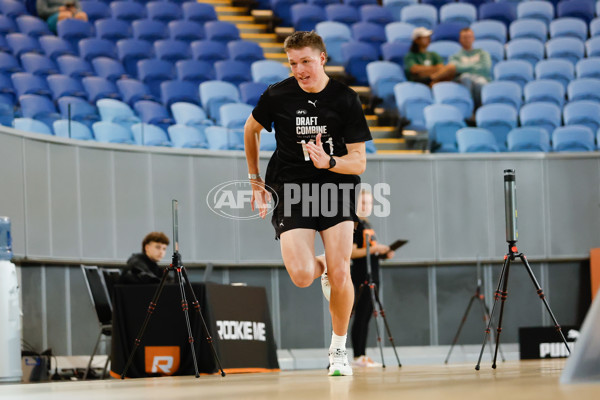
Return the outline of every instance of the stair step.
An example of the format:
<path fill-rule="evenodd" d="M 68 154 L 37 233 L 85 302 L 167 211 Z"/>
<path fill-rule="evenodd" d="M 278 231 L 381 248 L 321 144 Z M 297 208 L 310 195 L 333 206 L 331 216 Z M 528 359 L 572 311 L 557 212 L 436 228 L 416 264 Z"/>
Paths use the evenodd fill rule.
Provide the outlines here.
<path fill-rule="evenodd" d="M 275 43 L 277 42 L 277 38 L 276 34 L 268 33 L 240 33 L 241 39 L 254 41 L 258 43 Z"/>
<path fill-rule="evenodd" d="M 247 33 L 247 34 L 258 33 L 263 33 L 267 30 L 267 25 L 263 24 L 243 23 L 236 23 L 237 28 L 239 29 L 241 35 L 242 34 Z"/>
<path fill-rule="evenodd" d="M 216 6 L 215 9 L 216 12 L 219 17 L 224 16 L 244 16 L 248 15 L 248 9 L 245 7 L 220 6 Z"/>
<path fill-rule="evenodd" d="M 280 53 L 285 55 L 285 54 L 283 50 L 283 44 L 281 43 L 258 43 L 261 47 L 265 53 Z"/>
<path fill-rule="evenodd" d="M 367 123 L 367 124 L 370 128 L 375 127 L 378 125 L 378 120 L 377 116 L 373 115 L 365 115 L 365 116 Z"/>
<path fill-rule="evenodd" d="M 254 23 L 255 20 L 254 17 L 246 15 L 220 15 L 217 20 L 222 21 L 236 23 Z"/>
<path fill-rule="evenodd" d="M 378 151 L 381 150 L 406 150 L 407 148 L 405 141 L 402 139 L 374 139 L 373 141 Z"/>
<path fill-rule="evenodd" d="M 372 135 L 374 139 L 379 139 L 398 138 L 399 134 L 396 128 L 395 127 L 377 126 L 372 126 L 374 127 L 370 127 L 370 130 Z"/>
<path fill-rule="evenodd" d="M 231 4 L 231 0 L 196 0 L 201 3 L 210 4 L 216 7 L 219 6 L 230 6 Z"/>
<path fill-rule="evenodd" d="M 285 53 L 266 53 L 265 51 L 264 55 L 266 59 L 281 62 L 282 64 L 286 64 L 286 68 L 288 66 L 287 61 L 288 61 L 287 56 Z"/>

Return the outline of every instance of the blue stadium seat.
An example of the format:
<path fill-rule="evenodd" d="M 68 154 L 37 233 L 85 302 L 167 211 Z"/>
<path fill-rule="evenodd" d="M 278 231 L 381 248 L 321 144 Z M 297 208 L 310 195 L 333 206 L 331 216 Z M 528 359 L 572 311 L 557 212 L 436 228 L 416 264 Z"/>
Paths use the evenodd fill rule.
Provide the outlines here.
<path fill-rule="evenodd" d="M 456 133 L 456 139 L 458 147 L 458 151 L 461 153 L 475 153 L 498 152 L 499 150 L 493 134 L 489 130 L 481 128 L 461 128 Z"/>
<path fill-rule="evenodd" d="M 590 34 L 591 37 L 600 36 L 600 17 L 598 18 L 596 18 L 590 22 L 589 26 Z"/>
<path fill-rule="evenodd" d="M 95 102 L 102 98 L 106 98 L 121 99 L 120 95 L 114 83 L 104 78 L 93 76 L 82 78 L 82 83 L 85 90 L 88 96 L 88 100 L 91 102 Z"/>
<path fill-rule="evenodd" d="M 600 127 L 600 103 L 588 100 L 581 100 L 577 101 L 572 101 L 566 104 L 563 110 L 564 125 L 582 125 L 590 128 L 592 132 L 596 132 Z"/>
<path fill-rule="evenodd" d="M 138 20 L 143 19 L 146 15 L 146 11 L 144 6 L 137 2 L 131 1 L 112 1 L 109 5 L 112 17 L 113 18 L 125 21 L 129 23 L 133 22 L 134 20 Z"/>
<path fill-rule="evenodd" d="M 311 31 L 315 29 L 316 24 L 325 20 L 324 9 L 321 7 L 316 5 L 303 3 L 299 3 L 291 6 L 290 11 L 291 19 L 294 29 L 298 31 Z"/>
<path fill-rule="evenodd" d="M 117 55 L 127 74 L 132 77 L 137 77 L 137 62 L 143 59 L 150 58 L 153 54 L 153 48 L 150 43 L 144 40 L 132 39 L 124 39 L 117 42 L 116 45 Z"/>
<path fill-rule="evenodd" d="M 525 127 L 523 128 L 516 128 L 510 131 L 507 138 L 508 148 L 508 152 L 549 152 L 551 148 L 550 143 L 549 135 L 547 131 L 541 128 L 531 127 Z"/>
<path fill-rule="evenodd" d="M 441 23 L 448 22 L 456 23 L 465 26 L 470 26 L 473 22 L 477 20 L 477 11 L 476 7 L 471 4 L 463 3 L 449 3 L 442 6 L 439 10 L 439 18 Z"/>
<path fill-rule="evenodd" d="M 395 99 L 394 88 L 396 84 L 403 82 L 406 80 L 403 69 L 398 65 L 394 63 L 386 61 L 373 61 L 366 65 L 366 70 L 368 81 L 372 94 L 383 101 L 381 105 L 387 109 L 392 109 L 395 105 Z"/>
<path fill-rule="evenodd" d="M 568 37 L 573 37 L 578 39 L 582 41 L 586 40 L 588 36 L 588 28 L 586 23 L 580 19 L 576 18 L 564 17 L 566 18 L 559 18 L 554 20 L 550 23 L 549 30 L 551 38 Z"/>
<path fill-rule="evenodd" d="M 352 38 L 352 34 L 349 26 L 343 23 L 331 21 L 325 21 L 317 24 L 315 28 L 316 32 L 322 37 L 327 49 L 328 57 L 330 63 L 338 65 L 343 62 L 342 58 L 341 47 L 342 44 L 351 40 Z"/>
<path fill-rule="evenodd" d="M 507 151 L 507 136 L 510 131 L 517 126 L 518 112 L 513 106 L 506 104 L 501 104 L 492 104 L 484 105 L 477 109 L 475 116 L 477 127 L 486 129 L 492 133 L 495 139 L 497 147 L 501 151 Z"/>
<path fill-rule="evenodd" d="M 168 37 L 167 27 L 163 22 L 146 19 L 140 19 L 132 22 L 131 26 L 134 39 L 145 40 L 151 43 L 158 40 L 165 39 Z"/>
<path fill-rule="evenodd" d="M 600 55 L 600 37 L 593 37 L 589 39 L 588 39 L 585 44 L 586 50 L 586 55 L 588 58 L 591 57 L 599 57 Z"/>
<path fill-rule="evenodd" d="M 205 127 L 213 125 L 213 123 L 207 116 L 204 110 L 199 106 L 195 104 L 182 102 L 172 103 L 170 108 L 176 124 L 193 127 L 204 132 Z"/>
<path fill-rule="evenodd" d="M 146 12 L 148 16 L 148 19 L 160 21 L 166 23 L 173 20 L 181 19 L 182 15 L 181 7 L 177 4 L 172 2 L 156 1 L 151 1 L 146 4 Z"/>
<path fill-rule="evenodd" d="M 557 10 L 557 17 L 561 18 L 564 17 L 571 17 L 583 20 L 587 25 L 594 17 L 595 12 L 594 1 L 568 0 L 565 1 L 560 1 L 557 5 L 556 12 Z"/>
<path fill-rule="evenodd" d="M 291 7 L 296 4 L 304 1 L 298 0 L 270 0 L 270 7 L 277 18 L 278 17 L 281 21 L 281 25 L 286 26 L 292 26 L 291 11 Z"/>
<path fill-rule="evenodd" d="M 169 35 L 170 39 L 175 40 L 186 42 L 189 45 L 191 42 L 204 39 L 204 31 L 203 26 L 196 22 L 193 21 L 179 20 L 169 22 L 168 27 Z"/>
<path fill-rule="evenodd" d="M 342 0 L 343 3 L 347 5 L 355 7 L 355 8 L 359 8 L 364 5 L 373 4 L 377 4 L 377 0 Z"/>
<path fill-rule="evenodd" d="M 491 104 L 506 104 L 511 106 L 517 110 L 519 110 L 523 102 L 522 95 L 522 89 L 520 85 L 514 82 L 508 81 L 493 81 L 483 86 L 481 95 L 482 99 L 482 104 L 486 105 Z"/>
<path fill-rule="evenodd" d="M 58 137 L 63 137 L 75 139 L 80 140 L 94 140 L 92 133 L 88 126 L 77 121 L 71 121 L 64 119 L 54 121 L 53 126 L 54 133 Z"/>
<path fill-rule="evenodd" d="M 5 73 L 11 73 L 23 71 L 18 61 L 14 56 L 9 53 L 0 52 L 0 72 Z"/>
<path fill-rule="evenodd" d="M 122 39 L 126 39 L 130 37 L 130 24 L 120 20 L 109 18 L 105 19 L 102 19 L 95 22 L 96 37 L 100 39 L 104 39 L 109 41 L 113 43 L 113 44 Z"/>
<path fill-rule="evenodd" d="M 412 42 L 412 33 L 416 27 L 416 26 L 402 22 L 393 22 L 385 26 L 385 30 L 387 42 L 404 41 Z"/>
<path fill-rule="evenodd" d="M 562 37 L 551 39 L 546 43 L 546 48 L 547 58 L 552 59 L 556 58 L 568 60 L 574 65 L 581 59 L 584 57 L 585 49 L 583 41 L 572 37 Z"/>
<path fill-rule="evenodd" d="M 48 35 L 54 35 L 50 31 L 46 22 L 39 18 L 29 15 L 21 15 L 15 19 L 17 25 L 20 32 L 29 36 L 37 38 L 41 36 Z"/>
<path fill-rule="evenodd" d="M 45 78 L 25 72 L 16 72 L 11 75 L 13 86 L 18 97 L 22 97 L 23 95 L 32 94 L 51 98 L 52 96 Z"/>
<path fill-rule="evenodd" d="M 199 88 L 202 107 L 207 113 L 210 118 L 218 122 L 219 116 L 219 109 L 221 105 L 234 102 L 240 102 L 240 97 L 238 89 L 235 85 L 228 82 L 214 80 L 214 81 L 203 82 Z"/>
<path fill-rule="evenodd" d="M 126 78 L 128 77 L 126 72 L 121 62 L 107 57 L 97 57 L 92 60 L 92 65 L 97 76 L 102 77 L 114 82 L 119 79 Z"/>
<path fill-rule="evenodd" d="M 47 83 L 52 93 L 52 96 L 55 101 L 62 97 L 68 96 L 73 97 L 78 97 L 84 99 L 88 98 L 87 97 L 86 93 L 80 81 L 66 75 L 57 74 L 47 77 Z"/>
<path fill-rule="evenodd" d="M 508 60 L 523 60 L 529 62 L 534 68 L 538 61 L 544 59 L 544 44 L 538 40 L 534 39 L 524 38 L 522 39 L 513 39 L 506 44 L 506 55 Z"/>
<path fill-rule="evenodd" d="M 141 100 L 134 104 L 134 109 L 139 116 L 143 123 L 158 126 L 166 130 L 169 125 L 175 124 L 175 122 L 167 110 L 163 105 L 153 101 Z"/>
<path fill-rule="evenodd" d="M 180 60 L 175 65 L 177 75 L 177 79 L 191 83 L 197 86 L 204 81 L 213 80 L 215 77 L 214 68 L 212 64 L 204 61 L 192 60 Z"/>
<path fill-rule="evenodd" d="M 207 40 L 193 41 L 190 46 L 192 54 L 193 59 L 212 63 L 223 60 L 227 59 L 229 57 L 227 48 L 226 43 L 217 41 Z"/>
<path fill-rule="evenodd" d="M 8 107 L 2 107 L 6 109 L 2 111 L 3 116 L 8 113 L 11 115 L 11 122 L 12 120 L 12 116 L 14 113 L 14 106 L 16 105 L 17 97 L 10 76 L 0 73 L 0 104 Z M 4 118 L 2 118 L 2 124 L 4 124 Z"/>
<path fill-rule="evenodd" d="M 570 82 L 567 89 L 567 93 L 569 101 L 587 100 L 594 101 L 600 103 L 600 79 L 594 78 L 578 78 Z"/>
<path fill-rule="evenodd" d="M 575 125 L 573 126 L 566 126 L 557 128 L 552 134 L 552 138 L 553 150 L 557 152 L 580 152 L 593 151 L 595 150 L 594 139 L 594 134 L 588 127 L 584 126 Z"/>
<path fill-rule="evenodd" d="M 169 62 L 163 60 L 153 59 L 139 60 L 137 64 L 138 73 L 137 75 L 139 79 L 149 87 L 151 94 L 157 98 L 160 98 L 160 82 L 167 80 L 171 80 L 175 78 L 173 65 Z"/>
<path fill-rule="evenodd" d="M 42 54 L 43 52 L 37 38 L 26 35 L 22 33 L 11 33 L 5 36 L 8 46 L 10 47 L 11 51 L 14 56 L 19 57 L 23 54 L 30 52 Z"/>
<path fill-rule="evenodd" d="M 441 40 L 434 42 L 429 45 L 427 50 L 438 54 L 444 59 L 444 63 L 447 63 L 450 56 L 451 56 L 462 50 L 462 48 L 457 42 L 448 40 Z"/>
<path fill-rule="evenodd" d="M 232 60 L 244 62 L 250 65 L 255 61 L 264 60 L 264 54 L 261 46 L 255 42 L 244 40 L 235 40 L 227 43 L 229 58 Z"/>
<path fill-rule="evenodd" d="M 251 68 L 252 80 L 255 82 L 261 82 L 269 85 L 284 80 L 290 76 L 290 69 L 285 66 L 280 62 L 272 60 L 262 60 L 252 63 Z"/>
<path fill-rule="evenodd" d="M 240 39 L 239 31 L 237 27 L 232 23 L 221 21 L 212 21 L 205 23 L 204 27 L 207 39 L 217 41 L 223 42 L 227 42 Z"/>
<path fill-rule="evenodd" d="M 58 69 L 55 63 L 49 58 L 43 55 L 34 53 L 26 53 L 21 56 L 21 63 L 25 71 L 37 75 L 44 77 L 49 75 L 58 73 Z"/>
<path fill-rule="evenodd" d="M 424 108 L 424 114 L 429 135 L 429 147 L 432 152 L 458 152 L 456 141 L 456 132 L 460 129 L 465 127 L 462 114 L 459 109 L 453 106 L 444 104 L 434 104 Z"/>
<path fill-rule="evenodd" d="M 540 102 L 550 102 L 562 108 L 565 102 L 565 90 L 562 84 L 558 81 L 546 79 L 531 81 L 524 88 L 525 103 Z"/>
<path fill-rule="evenodd" d="M 57 22 L 57 35 L 61 38 L 69 42 L 73 49 L 79 49 L 78 44 L 80 40 L 93 37 L 93 27 L 91 23 L 75 19 L 65 19 Z"/>
<path fill-rule="evenodd" d="M 205 149 L 209 147 L 203 130 L 200 130 L 194 127 L 178 124 L 169 126 L 168 132 L 174 147 L 181 148 L 201 148 Z"/>
<path fill-rule="evenodd" d="M 502 44 L 506 43 L 507 35 L 507 27 L 502 23 L 498 21 L 492 20 L 480 20 L 471 24 L 471 27 L 477 40 L 496 40 Z"/>
<path fill-rule="evenodd" d="M 401 15 L 401 11 L 405 6 L 410 5 L 417 4 L 419 0 L 383 0 L 382 3 L 383 6 L 391 11 L 394 21 L 400 21 Z"/>
<path fill-rule="evenodd" d="M 424 114 L 424 108 L 433 104 L 433 96 L 429 87 L 423 84 L 414 82 L 405 82 L 397 84 L 394 88 L 394 92 L 397 106 L 400 115 L 410 121 L 408 129 L 424 130 L 426 126 Z"/>
<path fill-rule="evenodd" d="M 247 82 L 240 84 L 239 88 L 241 100 L 244 103 L 256 106 L 261 96 L 268 87 L 267 83 L 261 82 Z"/>
<path fill-rule="evenodd" d="M 524 19 L 526 18 L 537 19 L 543 22 L 548 26 L 554 18 L 554 7 L 551 2 L 545 1 L 535 0 L 537 1 L 523 1 L 518 3 L 517 8 L 517 15 L 518 19 Z"/>
<path fill-rule="evenodd" d="M 247 82 L 252 81 L 252 78 L 250 66 L 245 62 L 229 60 L 222 60 L 224 61 L 219 61 L 214 64 L 216 79 L 228 82 L 238 86 L 243 82 Z"/>
<path fill-rule="evenodd" d="M 93 59 L 97 57 L 107 57 L 117 59 L 117 55 L 116 51 L 115 46 L 112 42 L 107 40 L 95 38 L 87 38 L 79 41 L 79 52 L 80 56 L 87 61 L 91 61 Z"/>
<path fill-rule="evenodd" d="M 407 23 L 417 26 L 421 26 L 432 30 L 438 23 L 438 16 L 437 9 L 433 6 L 425 4 L 406 5 L 401 11 L 401 21 Z"/>
<path fill-rule="evenodd" d="M 109 18 L 112 16 L 111 11 L 109 5 L 103 2 L 99 1 L 80 1 L 79 3 L 83 12 L 87 13 L 88 21 L 94 24 L 98 19 Z"/>
<path fill-rule="evenodd" d="M 24 3 L 19 1 L 11 0 L 2 0 L 0 3 L 0 13 L 14 19 L 21 15 L 25 15 L 29 14 L 25 7 Z"/>
<path fill-rule="evenodd" d="M 204 3 L 194 2 L 189 1 L 182 4 L 182 8 L 183 16 L 185 20 L 192 21 L 203 25 L 205 22 L 217 20 L 217 15 L 213 5 Z"/>
<path fill-rule="evenodd" d="M 356 84 L 363 85 L 369 84 L 368 83 L 366 72 L 366 65 L 370 62 L 378 60 L 378 53 L 370 44 L 354 41 L 343 43 L 342 48 L 343 62 L 346 72 L 354 78 Z"/>
<path fill-rule="evenodd" d="M 444 22 L 436 26 L 433 31 L 432 38 L 431 36 L 433 42 L 446 40 L 458 42 L 460 34 L 460 30 L 464 28 L 463 24 L 458 23 L 448 22 Z"/>
<path fill-rule="evenodd" d="M 439 10 L 441 7 L 452 2 L 454 2 L 454 0 L 422 0 L 421 3 L 431 5 L 435 7 L 435 8 Z"/>
<path fill-rule="evenodd" d="M 143 123 L 138 123 L 131 126 L 131 129 L 135 143 L 139 145 L 168 147 L 172 147 L 173 145 L 164 129 L 163 128 L 153 124 Z"/>
<path fill-rule="evenodd" d="M 54 104 L 48 97 L 32 94 L 28 94 L 19 96 L 19 102 L 21 106 L 21 112 L 23 117 L 41 121 L 51 128 L 54 121 L 60 118 L 60 114 L 58 114 Z"/>
<path fill-rule="evenodd" d="M 130 106 L 123 102 L 115 99 L 99 99 L 96 103 L 102 122 L 108 122 L 117 124 L 129 130 L 133 124 L 140 122 L 139 118 Z"/>
<path fill-rule="evenodd" d="M 600 57 L 588 57 L 590 58 L 583 59 L 578 62 L 575 67 L 577 78 L 593 78 L 600 79 Z"/>
<path fill-rule="evenodd" d="M 228 130 L 224 127 L 220 126 L 210 126 L 205 129 L 205 136 L 207 140 L 208 145 L 208 149 L 213 150 L 229 150 Z"/>
<path fill-rule="evenodd" d="M 65 96 L 58 99 L 57 104 L 58 108 L 63 119 L 71 119 L 82 123 L 91 128 L 92 124 L 100 120 L 100 117 L 98 111 L 94 105 L 92 105 L 85 100 L 78 97 Z"/>
<path fill-rule="evenodd" d="M 500 62 L 494 66 L 493 70 L 494 80 L 503 80 L 513 81 L 519 84 L 523 88 L 527 82 L 533 80 L 533 68 L 529 62 L 521 60 L 509 60 Z"/>
<path fill-rule="evenodd" d="M 333 4 L 325 7 L 326 20 L 330 21 L 337 22 L 345 24 L 349 26 L 355 23 L 360 21 L 360 17 L 357 9 L 351 6 L 343 4 Z"/>
<path fill-rule="evenodd" d="M 130 144 L 134 144 L 132 135 L 129 129 L 115 123 L 103 121 L 100 121 L 93 124 L 92 127 L 96 141 L 100 142 L 111 143 Z"/>
<path fill-rule="evenodd" d="M 384 27 L 380 25 L 372 23 L 366 22 L 357 22 L 351 26 L 352 35 L 354 40 L 371 45 L 376 52 L 378 58 L 380 54 L 380 48 L 382 44 L 386 42 L 386 35 Z"/>
<path fill-rule="evenodd" d="M 501 2 L 497 3 L 484 3 L 479 6 L 479 20 L 489 19 L 496 20 L 502 22 L 507 28 L 513 21 L 517 19 L 516 5 L 512 4 L 508 2 Z"/>
<path fill-rule="evenodd" d="M 5 35 L 4 37 L 1 33 L 0 35 L 0 52 L 4 52 L 9 53 L 11 52 L 11 50 L 6 40 Z"/>
<path fill-rule="evenodd" d="M 307 2 L 308 4 L 312 4 L 320 6 L 324 8 L 325 7 L 328 5 L 333 4 L 337 4 L 340 2 L 336 0 L 308 0 Z"/>
<path fill-rule="evenodd" d="M 366 22 L 375 23 L 384 26 L 389 23 L 394 22 L 393 16 L 391 10 L 385 7 L 378 5 L 368 4 L 360 7 L 359 12 L 361 21 Z"/>
<path fill-rule="evenodd" d="M 5 15 L 1 14 L 0 15 L 0 34 L 5 35 L 9 33 L 17 32 L 17 28 L 15 22 L 10 18 Z"/>
<path fill-rule="evenodd" d="M 31 118 L 15 118 L 13 124 L 15 129 L 27 132 L 44 134 L 53 135 L 51 128 L 45 122 Z"/>
<path fill-rule="evenodd" d="M 504 46 L 499 42 L 495 40 L 483 39 L 485 40 L 475 40 L 473 43 L 473 48 L 476 48 L 484 50 L 489 53 L 492 63 L 492 68 L 499 62 L 505 60 Z"/>
<path fill-rule="evenodd" d="M 198 104 L 200 101 L 198 87 L 192 83 L 178 80 L 163 81 L 160 86 L 162 104 L 166 107 L 170 107 L 173 103 L 180 102 L 185 102 Z"/>
<path fill-rule="evenodd" d="M 260 131 L 260 151 L 275 151 L 277 146 L 275 132 L 269 132 L 264 129 Z M 372 140 L 365 142 L 366 148 L 366 153 L 372 153 L 377 152 L 373 145 Z M 371 144 L 371 146 L 369 146 L 369 141 Z"/>
<path fill-rule="evenodd" d="M 91 76 L 95 76 L 94 72 L 90 63 L 86 61 L 79 57 L 70 55 L 64 55 L 57 58 L 56 61 L 60 72 L 63 74 L 80 80 L 84 77 Z"/>
<path fill-rule="evenodd" d="M 188 59 L 191 57 L 189 44 L 185 42 L 177 40 L 166 39 L 154 42 L 154 52 L 157 59 L 166 61 L 174 63 L 180 60 Z"/>
<path fill-rule="evenodd" d="M 39 38 L 39 42 L 41 47 L 46 55 L 55 61 L 57 57 L 64 55 L 75 55 L 75 52 L 71 46 L 69 42 L 61 38 L 54 36 L 47 35 Z"/>
<path fill-rule="evenodd" d="M 528 18 L 529 19 L 519 19 L 512 22 L 509 28 L 509 32 L 511 40 L 518 39 L 528 38 L 529 39 L 535 39 L 545 44 L 548 36 L 548 29 L 546 24 L 540 20 Z"/>
<path fill-rule="evenodd" d="M 142 82 L 138 80 L 125 78 L 127 79 L 120 79 L 116 81 L 116 85 L 119 92 L 123 101 L 124 102 L 131 106 L 140 100 L 145 100 L 158 101 L 158 99 L 151 93 L 149 87 Z"/>
<path fill-rule="evenodd" d="M 436 104 L 446 104 L 451 105 L 459 109 L 464 119 L 470 118 L 473 112 L 474 105 L 469 91 L 465 86 L 455 82 L 441 82 L 433 86 L 432 91 L 434 100 Z"/>
<path fill-rule="evenodd" d="M 383 60 L 393 62 L 403 67 L 404 59 L 405 55 L 409 52 L 411 44 L 410 42 L 393 41 L 395 42 L 388 42 L 384 43 L 381 47 L 381 51 Z"/>
<path fill-rule="evenodd" d="M 566 60 L 560 59 L 549 59 L 538 62 L 535 68 L 535 73 L 536 79 L 550 79 L 558 81 L 562 84 L 565 89 L 570 81 L 574 78 L 574 67 L 572 63 Z"/>
<path fill-rule="evenodd" d="M 244 146 L 243 128 L 246 121 L 251 114 L 253 109 L 253 107 L 249 105 L 241 103 L 231 103 L 223 105 L 220 109 L 220 120 L 222 126 L 228 129 L 229 142 L 229 149 L 235 149 L 242 150 Z"/>
<path fill-rule="evenodd" d="M 526 127 L 530 126 L 539 127 L 545 129 L 549 134 L 554 131 L 555 128 L 561 125 L 561 109 L 555 104 L 547 102 L 536 102 L 523 105 L 519 114 L 521 126 Z"/>

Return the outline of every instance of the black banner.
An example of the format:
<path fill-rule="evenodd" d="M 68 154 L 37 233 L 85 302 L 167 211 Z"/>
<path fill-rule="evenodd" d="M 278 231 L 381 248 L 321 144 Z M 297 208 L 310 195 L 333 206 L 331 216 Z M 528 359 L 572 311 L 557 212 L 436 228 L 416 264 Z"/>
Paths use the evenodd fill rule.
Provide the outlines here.
<path fill-rule="evenodd" d="M 555 327 L 523 327 L 519 329 L 519 339 L 520 359 L 564 358 L 569 355 L 568 351 Z M 562 326 L 562 331 L 569 344 L 569 346 L 573 351 L 574 344 L 579 334 L 579 328 L 572 326 Z"/>

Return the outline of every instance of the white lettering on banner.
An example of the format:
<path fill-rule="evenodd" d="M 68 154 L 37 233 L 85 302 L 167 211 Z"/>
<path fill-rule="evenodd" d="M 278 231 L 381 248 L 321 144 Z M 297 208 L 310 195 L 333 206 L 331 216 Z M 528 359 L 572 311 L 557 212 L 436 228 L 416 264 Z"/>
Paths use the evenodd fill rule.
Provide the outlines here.
<path fill-rule="evenodd" d="M 221 340 L 231 340 L 266 341 L 265 326 L 264 322 L 241 321 L 227 320 L 216 320 L 218 335 Z"/>
<path fill-rule="evenodd" d="M 569 357 L 569 352 L 563 342 L 554 342 L 552 343 L 539 343 L 539 350 L 540 358 L 545 358 L 549 357 L 553 358 L 562 357 Z M 569 347 L 572 351 L 575 346 L 575 342 L 569 342 Z"/>
<path fill-rule="evenodd" d="M 172 356 L 155 356 L 153 360 L 151 372 L 155 373 L 159 372 L 170 373 L 173 366 L 174 361 Z"/>

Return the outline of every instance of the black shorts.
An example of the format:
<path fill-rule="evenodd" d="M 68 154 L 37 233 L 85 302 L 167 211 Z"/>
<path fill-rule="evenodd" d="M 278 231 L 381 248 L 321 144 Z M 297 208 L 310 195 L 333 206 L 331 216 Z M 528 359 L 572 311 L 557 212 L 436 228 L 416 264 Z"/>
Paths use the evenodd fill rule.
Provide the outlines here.
<path fill-rule="evenodd" d="M 287 190 L 283 187 L 278 187 L 276 191 L 278 202 L 273 212 L 272 223 L 276 233 L 276 239 L 280 238 L 281 233 L 294 229 L 311 229 L 320 232 L 332 227 L 343 221 L 355 221 L 355 228 L 358 220 L 355 210 L 356 188 L 354 184 L 347 183 L 343 184 L 323 183 L 310 183 L 308 184 L 300 184 L 300 189 L 295 186 L 296 190 Z"/>

